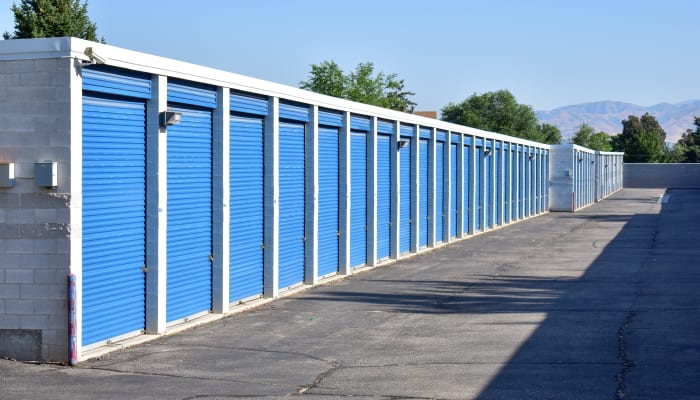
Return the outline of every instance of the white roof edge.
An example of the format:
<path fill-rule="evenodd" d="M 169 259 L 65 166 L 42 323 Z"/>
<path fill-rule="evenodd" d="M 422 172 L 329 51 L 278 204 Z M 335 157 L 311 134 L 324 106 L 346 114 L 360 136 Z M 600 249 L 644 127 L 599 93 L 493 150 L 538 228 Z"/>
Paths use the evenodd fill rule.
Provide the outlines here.
<path fill-rule="evenodd" d="M 277 97 L 293 101 L 301 102 L 326 108 L 373 116 L 384 119 L 433 128 L 454 133 L 458 133 L 548 149 L 550 145 L 451 123 L 434 119 L 332 97 L 285 85 L 199 65 L 126 49 L 114 46 L 71 37 L 59 37 L 61 38 L 18 39 L 0 41 L 0 60 L 20 60 L 70 57 L 87 61 L 88 57 L 84 53 L 85 48 L 92 47 L 94 52 L 107 60 L 105 64 L 132 70 L 178 78 L 258 94 Z"/>

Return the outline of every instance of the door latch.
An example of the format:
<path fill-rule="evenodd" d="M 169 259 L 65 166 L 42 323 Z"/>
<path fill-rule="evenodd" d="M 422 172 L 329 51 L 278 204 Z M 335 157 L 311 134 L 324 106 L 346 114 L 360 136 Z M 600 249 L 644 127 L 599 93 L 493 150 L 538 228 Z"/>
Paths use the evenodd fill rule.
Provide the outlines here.
<path fill-rule="evenodd" d="M 141 272 L 143 273 L 147 273 L 148 271 L 148 267 L 145 265 L 143 265 L 140 269 Z"/>
<path fill-rule="evenodd" d="M 214 260 L 214 256 L 210 254 L 208 257 L 208 258 L 210 262 Z"/>

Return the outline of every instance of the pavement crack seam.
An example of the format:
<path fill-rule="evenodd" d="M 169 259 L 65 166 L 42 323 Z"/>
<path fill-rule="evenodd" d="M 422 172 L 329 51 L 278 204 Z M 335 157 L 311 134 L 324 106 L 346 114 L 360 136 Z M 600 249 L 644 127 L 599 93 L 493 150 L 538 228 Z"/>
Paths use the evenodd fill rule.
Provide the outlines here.
<path fill-rule="evenodd" d="M 151 376 L 158 377 L 171 378 L 188 379 L 208 381 L 230 382 L 251 384 L 284 387 L 294 387 L 297 385 L 276 383 L 261 381 L 253 381 L 238 379 L 228 379 L 212 377 L 189 376 L 183 375 L 161 373 L 138 371 L 130 371 L 108 368 L 93 367 L 85 370 L 92 370 L 116 373 L 120 374 L 131 375 Z"/>
<path fill-rule="evenodd" d="M 298 352 L 277 350 L 262 349 L 256 348 L 236 347 L 218 346 L 200 345 L 182 344 L 178 344 L 179 346 L 188 347 L 196 347 L 213 349 L 228 350 L 240 350 L 245 351 L 278 354 L 294 355 L 325 363 L 332 365 L 338 365 L 334 361 L 325 359 L 302 352 Z"/>
<path fill-rule="evenodd" d="M 318 375 L 317 376 L 312 384 L 303 387 L 299 389 L 298 394 L 302 394 L 312 389 L 319 387 L 321 381 L 328 377 L 337 371 L 341 369 L 346 368 L 334 362 L 335 365 L 327 370 Z"/>
<path fill-rule="evenodd" d="M 629 357 L 626 351 L 626 347 L 625 339 L 626 331 L 636 315 L 635 311 L 630 311 L 622 324 L 618 330 L 617 334 L 618 336 L 618 358 L 622 363 L 622 368 L 616 375 L 617 386 L 615 398 L 619 400 L 624 398 L 626 394 L 625 392 L 626 388 L 626 377 L 629 372 L 635 365 L 633 361 Z"/>

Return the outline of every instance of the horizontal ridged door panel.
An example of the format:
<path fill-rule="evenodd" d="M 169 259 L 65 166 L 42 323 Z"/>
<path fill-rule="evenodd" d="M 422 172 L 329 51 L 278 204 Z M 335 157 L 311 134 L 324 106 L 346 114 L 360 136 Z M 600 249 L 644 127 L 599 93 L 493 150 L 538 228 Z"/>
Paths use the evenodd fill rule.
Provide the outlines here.
<path fill-rule="evenodd" d="M 420 139 L 419 144 L 419 159 L 420 163 L 419 174 L 419 191 L 420 195 L 419 204 L 420 205 L 418 218 L 420 222 L 419 227 L 419 247 L 425 247 L 428 243 L 429 232 L 428 230 L 430 218 L 429 211 L 429 161 L 429 142 L 425 139 Z"/>
<path fill-rule="evenodd" d="M 367 263 L 367 156 L 367 136 L 365 132 L 359 132 L 353 131 L 351 134 L 351 205 L 350 238 L 350 263 L 351 267 L 363 265 Z"/>
<path fill-rule="evenodd" d="M 338 128 L 324 127 L 319 127 L 318 134 L 318 209 L 318 273 L 321 277 L 338 271 L 339 263 L 339 132 Z"/>
<path fill-rule="evenodd" d="M 341 127 L 343 118 L 342 113 L 334 111 L 328 110 L 318 110 L 318 121 L 319 125 L 322 125 L 330 127 Z"/>
<path fill-rule="evenodd" d="M 411 213 L 413 201 L 412 197 L 411 172 L 412 161 L 411 152 L 411 139 L 407 138 L 401 138 L 409 143 L 399 150 L 400 166 L 400 229 L 399 250 L 401 254 L 410 251 L 411 241 Z"/>
<path fill-rule="evenodd" d="M 286 119 L 294 121 L 309 122 L 309 110 L 308 105 L 300 103 L 289 102 L 283 101 L 279 101 L 279 119 Z"/>
<path fill-rule="evenodd" d="M 82 169 L 82 219 L 83 223 L 82 252 L 82 297 L 83 301 L 82 322 L 82 344 L 87 345 L 143 329 L 145 325 L 145 279 L 141 267 L 145 265 L 145 182 L 146 178 L 145 129 L 145 102 L 137 100 L 126 100 L 83 96 Z"/>
<path fill-rule="evenodd" d="M 242 92 L 232 91 L 230 95 L 230 110 L 233 111 L 248 114 L 259 115 L 264 116 L 268 115 L 268 108 L 269 103 L 267 97 Z"/>
<path fill-rule="evenodd" d="M 389 135 L 394 133 L 394 123 L 390 121 L 381 120 L 377 120 L 377 132 L 380 133 L 385 134 L 389 134 Z"/>
<path fill-rule="evenodd" d="M 230 216 L 229 239 L 230 243 L 229 262 L 229 298 L 231 302 L 263 293 L 263 254 L 262 245 L 264 241 L 264 210 L 263 206 L 264 174 L 263 141 L 264 121 L 261 117 L 230 115 L 230 161 L 229 165 L 230 203 L 229 211 Z"/>
<path fill-rule="evenodd" d="M 444 241 L 443 224 L 443 219 L 445 218 L 444 211 L 444 156 L 445 143 L 440 141 L 436 142 L 436 149 L 435 172 L 436 176 L 435 195 L 436 202 L 435 207 L 435 243 L 441 243 Z"/>
<path fill-rule="evenodd" d="M 279 268 L 279 288 L 285 288 L 303 282 L 304 278 L 305 222 L 305 144 L 304 140 L 305 128 L 304 123 L 280 122 L 279 133 Z"/>
<path fill-rule="evenodd" d="M 457 236 L 458 220 L 458 171 L 458 144 L 453 142 L 450 146 L 450 175 L 451 179 L 450 184 L 450 238 L 454 238 Z"/>
<path fill-rule="evenodd" d="M 146 74 L 97 65 L 83 67 L 82 72 L 82 90 L 104 93 L 143 99 L 151 99 L 151 78 L 149 74 Z"/>
<path fill-rule="evenodd" d="M 391 217 L 391 201 L 392 197 L 391 178 L 391 136 L 385 135 L 378 135 L 377 138 L 377 259 L 380 260 L 390 257 Z"/>
<path fill-rule="evenodd" d="M 470 200 L 470 189 L 472 186 L 474 181 L 472 177 L 473 168 L 470 163 L 471 159 L 471 146 L 463 146 L 463 190 L 464 194 L 463 219 L 463 233 L 468 233 L 472 217 L 471 217 L 473 210 Z"/>
<path fill-rule="evenodd" d="M 181 123 L 167 127 L 167 138 L 167 283 L 166 320 L 170 322 L 211 309 L 211 285 L 212 271 L 210 257 L 212 253 L 212 116 L 211 111 L 191 108 L 181 108 L 169 107 L 169 111 L 182 113 Z"/>
<path fill-rule="evenodd" d="M 170 102 L 184 104 L 213 109 L 217 106 L 217 94 L 215 88 L 211 86 L 197 83 L 177 80 L 173 79 L 168 81 L 167 99 L 170 104 Z"/>

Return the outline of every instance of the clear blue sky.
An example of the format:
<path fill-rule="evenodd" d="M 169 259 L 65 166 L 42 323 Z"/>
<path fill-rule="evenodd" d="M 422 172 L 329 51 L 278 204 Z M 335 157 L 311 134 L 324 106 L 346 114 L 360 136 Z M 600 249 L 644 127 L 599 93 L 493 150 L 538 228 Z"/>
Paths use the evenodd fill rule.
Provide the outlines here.
<path fill-rule="evenodd" d="M 675 102 L 700 98 L 700 0 L 492 0 L 474 1 L 438 0 L 89 0 L 89 15 L 109 44 L 208 66 L 294 86 L 307 77 L 310 64 L 334 59 L 345 71 L 354 68 L 359 62 L 372 61 L 380 71 L 397 73 L 416 94 L 417 110 L 437 110 L 450 102 L 458 102 L 472 94 L 501 89 L 509 89 L 520 102 L 531 105 L 538 111 L 571 104 L 601 100 L 618 100 L 646 106 L 662 102 Z M 13 18 L 9 9 L 10 0 L 0 7 L 0 31 L 13 30 Z"/>

